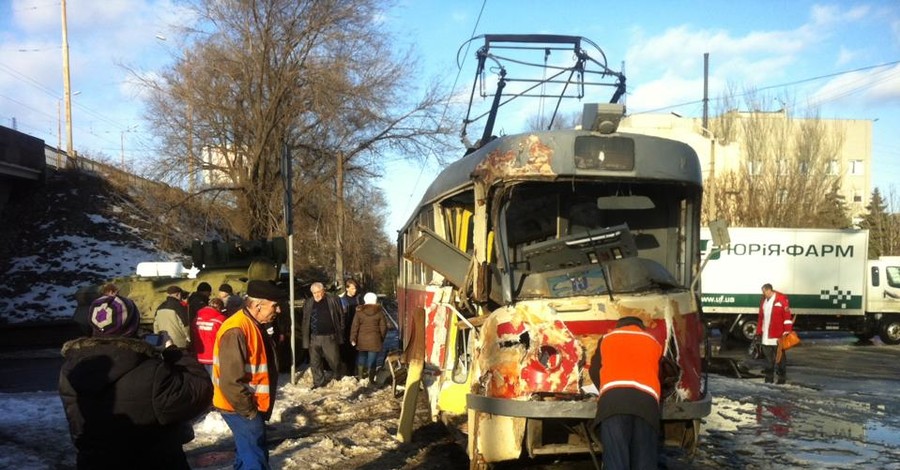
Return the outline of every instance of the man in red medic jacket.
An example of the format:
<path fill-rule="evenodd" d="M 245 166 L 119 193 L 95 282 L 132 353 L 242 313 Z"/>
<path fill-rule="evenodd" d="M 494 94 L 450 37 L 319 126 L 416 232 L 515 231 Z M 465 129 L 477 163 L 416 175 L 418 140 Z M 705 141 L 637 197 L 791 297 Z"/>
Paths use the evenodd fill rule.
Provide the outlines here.
<path fill-rule="evenodd" d="M 784 384 L 786 380 L 786 355 L 783 350 L 776 364 L 778 342 L 793 329 L 793 320 L 788 299 L 785 295 L 774 290 L 771 284 L 767 283 L 762 286 L 762 296 L 758 316 L 756 335 L 766 360 L 766 367 L 764 371 L 766 383 L 772 383 L 775 375 L 777 374 L 777 384 Z"/>

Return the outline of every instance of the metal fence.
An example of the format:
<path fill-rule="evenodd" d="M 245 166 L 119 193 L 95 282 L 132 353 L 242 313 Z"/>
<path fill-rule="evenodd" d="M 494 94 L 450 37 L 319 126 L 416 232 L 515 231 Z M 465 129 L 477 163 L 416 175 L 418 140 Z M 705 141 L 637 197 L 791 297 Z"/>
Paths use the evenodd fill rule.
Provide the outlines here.
<path fill-rule="evenodd" d="M 144 178 L 106 163 L 93 160 L 76 154 L 74 158 L 70 158 L 64 151 L 55 147 L 45 144 L 45 160 L 48 169 L 52 169 L 58 171 L 77 168 L 82 171 L 93 173 L 108 179 L 132 185 L 147 186 L 154 186 L 168 188 L 169 186 L 163 183 Z"/>

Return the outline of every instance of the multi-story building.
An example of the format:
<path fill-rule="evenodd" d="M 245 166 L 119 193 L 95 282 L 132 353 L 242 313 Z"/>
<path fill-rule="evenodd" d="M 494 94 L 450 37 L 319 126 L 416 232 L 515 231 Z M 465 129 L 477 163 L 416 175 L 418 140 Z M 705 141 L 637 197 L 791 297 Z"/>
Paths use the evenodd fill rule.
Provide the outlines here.
<path fill-rule="evenodd" d="M 620 131 L 654 135 L 683 141 L 695 149 L 701 161 L 704 180 L 733 171 L 747 171 L 753 173 L 767 170 L 762 162 L 753 161 L 749 155 L 755 153 L 748 149 L 746 134 L 743 130 L 747 119 L 767 120 L 769 128 L 795 133 L 805 126 L 816 125 L 827 148 L 828 156 L 824 157 L 827 175 L 838 176 L 840 189 L 852 218 L 856 222 L 865 211 L 871 194 L 872 120 L 850 120 L 795 118 L 782 111 L 762 113 L 732 112 L 725 119 L 731 119 L 730 124 L 724 124 L 722 120 L 710 119 L 710 129 L 703 128 L 701 118 L 686 118 L 673 114 L 638 114 L 625 117 L 619 127 Z M 773 153 L 775 166 L 769 171 L 780 171 L 779 167 L 791 157 L 792 150 L 783 150 L 789 155 L 780 155 L 777 150 Z M 774 140 L 778 137 L 766 134 Z"/>

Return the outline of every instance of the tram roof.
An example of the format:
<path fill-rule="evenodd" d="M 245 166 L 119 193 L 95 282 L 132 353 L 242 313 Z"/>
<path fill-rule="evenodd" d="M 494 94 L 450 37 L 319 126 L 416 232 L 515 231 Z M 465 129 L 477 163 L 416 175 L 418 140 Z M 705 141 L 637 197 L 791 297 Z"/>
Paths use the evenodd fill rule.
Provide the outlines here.
<path fill-rule="evenodd" d="M 482 163 L 505 156 L 517 157 L 526 145 L 542 144 L 552 151 L 552 158 L 547 159 L 552 172 L 540 171 L 529 172 L 520 166 L 504 165 L 494 165 L 490 167 L 493 184 L 526 178 L 539 178 L 547 180 L 575 177 L 603 177 L 637 181 L 651 180 L 688 183 L 700 186 L 702 182 L 700 163 L 695 151 L 683 142 L 649 135 L 626 133 L 609 133 L 608 137 L 626 137 L 634 140 L 634 169 L 629 171 L 593 170 L 577 169 L 574 160 L 574 143 L 577 136 L 605 136 L 595 132 L 576 130 L 559 130 L 518 134 L 500 137 L 449 165 L 438 175 L 425 192 L 416 209 L 474 184 L 475 179 L 473 173 Z"/>

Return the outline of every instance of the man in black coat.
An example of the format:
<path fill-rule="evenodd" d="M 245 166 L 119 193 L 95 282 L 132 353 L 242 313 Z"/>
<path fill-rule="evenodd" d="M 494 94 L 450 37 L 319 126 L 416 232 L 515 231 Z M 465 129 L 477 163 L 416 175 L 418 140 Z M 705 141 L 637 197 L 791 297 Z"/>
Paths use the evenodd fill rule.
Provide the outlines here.
<path fill-rule="evenodd" d="M 309 351 L 310 369 L 313 381 L 312 388 L 323 387 L 326 383 L 326 376 L 324 372 L 323 358 L 333 372 L 335 380 L 341 380 L 341 373 L 339 349 L 344 337 L 344 317 L 340 302 L 337 298 L 325 292 L 323 284 L 315 281 L 310 288 L 313 297 L 306 300 L 303 307 L 303 317 L 301 327 L 301 346 Z"/>
<path fill-rule="evenodd" d="M 91 311 L 93 337 L 71 340 L 62 347 L 64 362 L 60 370 L 59 390 L 77 454 L 78 469 L 190 469 L 182 445 L 194 438 L 190 420 L 208 410 L 212 401 L 212 385 L 209 375 L 196 359 L 173 346 L 156 346 L 136 337 L 140 315 L 132 301 L 117 296 L 114 301 Z"/>
<path fill-rule="evenodd" d="M 200 282 L 197 287 L 196 291 L 190 294 L 187 300 L 189 317 L 189 325 L 192 324 L 196 317 L 199 310 L 207 306 L 212 294 L 212 286 L 207 282 Z"/>

